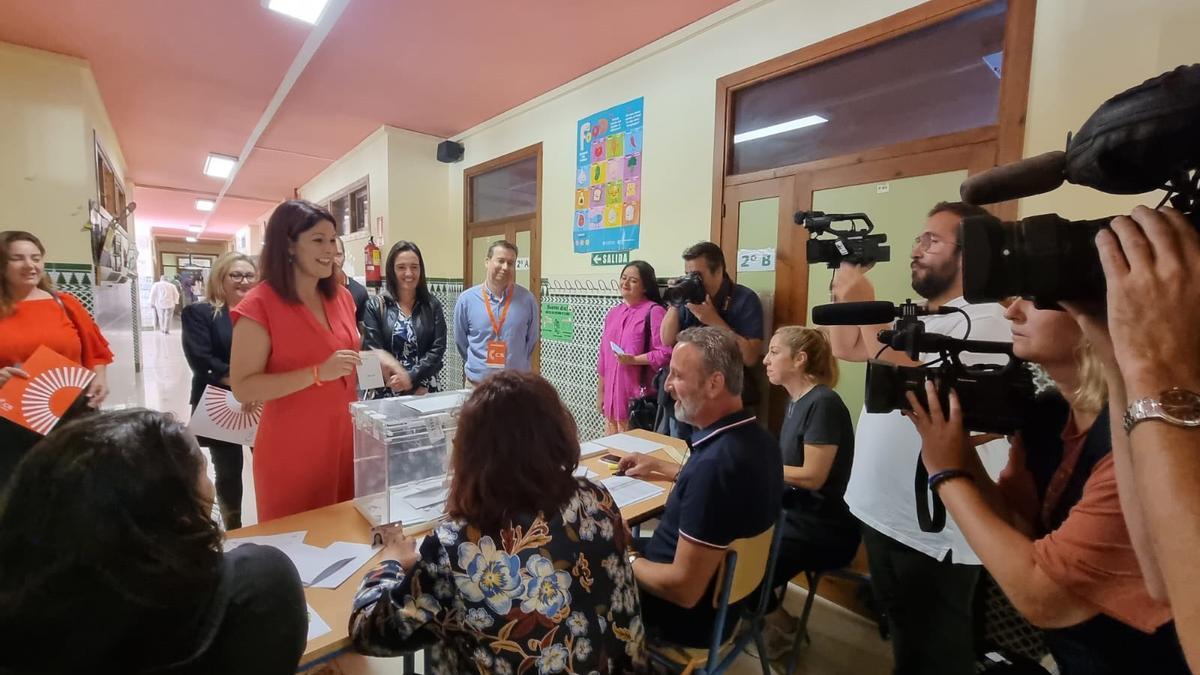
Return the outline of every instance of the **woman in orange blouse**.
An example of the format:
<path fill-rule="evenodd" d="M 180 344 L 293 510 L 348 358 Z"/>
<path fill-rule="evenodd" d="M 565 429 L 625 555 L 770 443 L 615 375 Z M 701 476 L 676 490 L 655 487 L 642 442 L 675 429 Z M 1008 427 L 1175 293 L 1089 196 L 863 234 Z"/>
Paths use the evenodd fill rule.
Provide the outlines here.
<path fill-rule="evenodd" d="M 0 231 L 0 260 L 4 265 L 0 283 L 0 388 L 14 377 L 29 377 L 20 365 L 40 346 L 45 346 L 96 373 L 86 393 L 86 405 L 96 409 L 107 395 L 106 368 L 113 356 L 99 328 L 78 300 L 69 294 L 56 292 L 44 269 L 45 248 L 35 235 L 22 231 Z M 42 436 L 0 417 L 0 487 L 6 482 L 16 464 L 24 454 Z"/>

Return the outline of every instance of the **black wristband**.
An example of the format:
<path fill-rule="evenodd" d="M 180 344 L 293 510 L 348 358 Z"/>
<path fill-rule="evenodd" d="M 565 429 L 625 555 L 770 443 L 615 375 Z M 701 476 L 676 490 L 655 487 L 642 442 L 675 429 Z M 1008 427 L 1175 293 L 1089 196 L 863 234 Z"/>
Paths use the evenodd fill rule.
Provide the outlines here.
<path fill-rule="evenodd" d="M 969 470 L 963 469 L 950 469 L 936 473 L 928 478 L 928 485 L 930 492 L 936 492 L 938 486 L 948 480 L 956 478 L 962 478 L 973 479 L 973 475 Z"/>

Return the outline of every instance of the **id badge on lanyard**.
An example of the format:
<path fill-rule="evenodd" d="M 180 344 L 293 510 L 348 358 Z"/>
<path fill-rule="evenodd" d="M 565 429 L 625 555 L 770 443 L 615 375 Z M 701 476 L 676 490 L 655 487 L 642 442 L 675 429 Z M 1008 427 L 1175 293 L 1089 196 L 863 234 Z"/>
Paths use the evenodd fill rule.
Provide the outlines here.
<path fill-rule="evenodd" d="M 501 338 L 501 332 L 507 316 L 515 290 L 511 285 L 507 291 L 504 305 L 498 322 L 494 315 L 485 285 L 480 288 L 484 303 L 493 331 L 494 339 L 487 342 L 486 349 L 485 367 L 500 369 L 506 367 L 507 357 L 507 345 Z"/>

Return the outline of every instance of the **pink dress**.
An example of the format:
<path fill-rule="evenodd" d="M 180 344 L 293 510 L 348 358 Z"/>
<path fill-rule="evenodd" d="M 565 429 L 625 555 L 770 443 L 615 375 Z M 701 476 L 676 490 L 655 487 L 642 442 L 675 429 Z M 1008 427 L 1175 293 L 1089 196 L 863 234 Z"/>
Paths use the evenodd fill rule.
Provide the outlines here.
<path fill-rule="evenodd" d="M 666 309 L 648 300 L 644 300 L 633 307 L 623 302 L 611 309 L 606 317 L 598 356 L 597 371 L 604 383 L 603 412 L 605 418 L 617 421 L 628 420 L 628 402 L 639 395 L 643 385 L 643 377 L 649 385 L 655 373 L 669 363 L 672 349 L 663 345 L 660 333 L 661 324 Z M 615 343 L 627 354 L 635 355 L 648 354 L 649 367 L 620 365 L 609 343 Z M 645 323 L 648 314 L 650 319 L 651 337 L 649 345 L 645 344 Z"/>

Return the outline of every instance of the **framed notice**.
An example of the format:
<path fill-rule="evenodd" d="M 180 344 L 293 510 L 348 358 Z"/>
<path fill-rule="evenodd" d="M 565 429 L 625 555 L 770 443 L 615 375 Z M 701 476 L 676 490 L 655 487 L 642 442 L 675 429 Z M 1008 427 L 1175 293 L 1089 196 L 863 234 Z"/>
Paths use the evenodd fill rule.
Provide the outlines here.
<path fill-rule="evenodd" d="M 630 251 L 639 248 L 641 211 L 643 146 L 643 98 L 639 97 L 579 120 L 575 143 L 577 158 L 574 202 L 573 243 L 575 253 Z"/>

